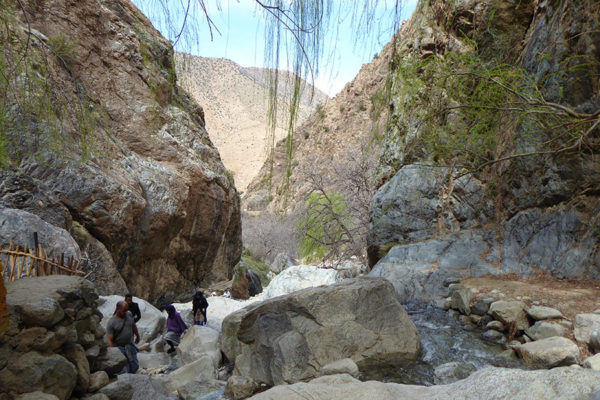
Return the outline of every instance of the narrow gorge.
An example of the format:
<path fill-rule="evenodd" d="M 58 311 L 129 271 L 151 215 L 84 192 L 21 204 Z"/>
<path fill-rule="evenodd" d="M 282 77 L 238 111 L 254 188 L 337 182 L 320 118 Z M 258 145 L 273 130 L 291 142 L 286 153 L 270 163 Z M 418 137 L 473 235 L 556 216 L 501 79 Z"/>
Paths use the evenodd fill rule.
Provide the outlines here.
<path fill-rule="evenodd" d="M 269 399 L 593 399 L 600 396 L 600 8 L 599 0 L 419 0 L 409 20 L 396 20 L 387 42 L 334 98 L 312 86 L 309 70 L 279 71 L 203 56 L 201 41 L 193 56 L 156 19 L 137 8 L 153 7 L 166 17 L 180 19 L 172 3 L 123 0 L 22 0 L 0 3 L 0 92 L 0 266 L 0 400 Z M 326 11 L 341 2 L 250 2 L 283 30 L 298 28 L 292 42 L 305 47 L 298 55 L 309 58 L 322 26 L 341 24 Z M 138 365 L 131 374 L 129 345 L 114 345 L 110 317 L 116 318 L 128 292 L 141 313 L 130 341 Z M 199 1 L 201 23 L 216 28 L 218 13 Z M 209 303 L 200 321 L 195 302 L 200 291 Z M 173 315 L 181 316 L 181 330 L 173 343 Z M 303 29 L 305 12 L 315 19 L 315 30 Z M 280 46 L 266 37 L 264 46 Z"/>

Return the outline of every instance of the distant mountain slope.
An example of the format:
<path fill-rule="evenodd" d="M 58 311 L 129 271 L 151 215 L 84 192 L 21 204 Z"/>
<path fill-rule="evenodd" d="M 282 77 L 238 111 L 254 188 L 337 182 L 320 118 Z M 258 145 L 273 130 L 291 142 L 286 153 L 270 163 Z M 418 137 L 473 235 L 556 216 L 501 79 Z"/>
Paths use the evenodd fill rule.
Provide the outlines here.
<path fill-rule="evenodd" d="M 207 58 L 178 53 L 176 57 L 176 65 L 180 85 L 187 89 L 197 102 L 203 105 L 207 128 L 210 132 L 211 139 L 219 151 L 225 166 L 233 173 L 238 190 L 244 191 L 251 180 L 258 172 L 266 159 L 267 137 L 268 82 L 268 70 L 259 68 L 245 68 L 230 60 L 219 58 Z M 279 140 L 285 136 L 287 123 L 286 118 L 288 105 L 286 99 L 293 89 L 293 74 L 283 70 L 279 76 L 278 92 L 280 95 L 276 134 L 275 141 Z M 302 96 L 298 124 L 302 123 L 315 109 L 317 105 L 327 100 L 327 95 L 316 89 L 312 91 L 310 85 L 304 82 L 305 87 Z"/>
<path fill-rule="evenodd" d="M 367 144 L 371 143 L 376 134 L 384 129 L 388 113 L 387 103 L 377 100 L 384 88 L 393 52 L 393 43 L 389 42 L 370 63 L 364 64 L 357 75 L 340 93 L 307 119 L 296 131 L 294 142 L 293 168 L 289 183 L 290 193 L 283 193 L 279 190 L 286 175 L 285 167 L 286 159 L 285 140 L 278 142 L 276 146 L 271 188 L 270 193 L 264 183 L 271 167 L 266 162 L 254 180 L 250 183 L 242 200 L 242 207 L 252 211 L 258 211 L 266 208 L 265 199 L 272 199 L 268 205 L 268 210 L 277 211 L 294 209 L 298 204 L 304 204 L 308 188 L 302 171 L 310 170 L 322 176 L 332 189 L 336 190 L 333 177 L 336 173 L 333 167 L 350 158 L 359 156 Z"/>

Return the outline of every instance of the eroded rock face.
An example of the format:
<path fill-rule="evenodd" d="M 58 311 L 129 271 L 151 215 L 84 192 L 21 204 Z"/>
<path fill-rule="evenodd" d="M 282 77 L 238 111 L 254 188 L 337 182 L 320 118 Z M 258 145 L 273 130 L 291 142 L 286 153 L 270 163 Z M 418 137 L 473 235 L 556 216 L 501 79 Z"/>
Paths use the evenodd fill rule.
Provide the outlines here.
<path fill-rule="evenodd" d="M 493 203 L 484 196 L 482 183 L 471 175 L 464 176 L 456 181 L 452 191 L 445 189 L 444 185 L 449 178 L 448 170 L 442 168 L 408 165 L 399 170 L 393 178 L 379 189 L 373 199 L 369 241 L 369 254 L 372 265 L 379 260 L 378 246 L 387 244 L 428 239 L 441 227 L 450 231 L 469 228 L 486 223 L 494 214 Z"/>
<path fill-rule="evenodd" d="M 23 159 L 17 171 L 39 184 L 59 206 L 51 210 L 33 206 L 27 201 L 7 201 L 19 191 L 3 190 L 6 206 L 20 208 L 64 229 L 71 229 L 71 219 L 99 242 L 93 245 L 99 257 L 105 257 L 104 248 L 130 290 L 158 305 L 163 305 L 194 290 L 199 282 L 227 278 L 241 254 L 241 230 L 238 194 L 206 132 L 201 109 L 176 84 L 171 45 L 152 26 L 133 4 L 127 0 L 81 3 L 71 7 L 65 0 L 51 0 L 36 8 L 30 8 L 27 23 L 47 38 L 63 36 L 77 44 L 67 72 L 57 59 L 53 77 L 67 93 L 85 93 L 95 125 L 91 133 L 95 147 L 90 157 L 82 163 L 82 148 L 77 143 L 58 159 L 49 153 L 43 163 L 33 158 Z"/>
<path fill-rule="evenodd" d="M 384 279 L 358 278 L 325 287 L 310 288 L 251 305 L 230 315 L 223 321 L 222 340 L 222 350 L 230 361 L 236 360 L 234 374 L 252 378 L 256 382 L 272 385 L 295 382 L 317 376 L 321 367 L 341 359 L 350 358 L 359 365 L 364 360 L 386 360 L 396 358 L 416 359 L 420 352 L 420 342 L 416 328 L 396 299 L 393 287 Z"/>

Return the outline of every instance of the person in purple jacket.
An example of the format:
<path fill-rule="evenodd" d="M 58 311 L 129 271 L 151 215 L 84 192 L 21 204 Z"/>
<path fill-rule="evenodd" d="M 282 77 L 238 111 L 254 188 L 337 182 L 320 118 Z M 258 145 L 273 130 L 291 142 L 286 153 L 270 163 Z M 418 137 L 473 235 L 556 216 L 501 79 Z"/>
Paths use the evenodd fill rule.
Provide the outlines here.
<path fill-rule="evenodd" d="M 175 351 L 175 347 L 179 345 L 181 336 L 188 328 L 188 327 L 183 320 L 180 315 L 175 309 L 173 305 L 170 304 L 165 307 L 165 309 L 168 314 L 167 323 L 167 332 L 164 337 L 165 341 L 169 344 L 170 348 L 166 353 L 172 353 Z"/>

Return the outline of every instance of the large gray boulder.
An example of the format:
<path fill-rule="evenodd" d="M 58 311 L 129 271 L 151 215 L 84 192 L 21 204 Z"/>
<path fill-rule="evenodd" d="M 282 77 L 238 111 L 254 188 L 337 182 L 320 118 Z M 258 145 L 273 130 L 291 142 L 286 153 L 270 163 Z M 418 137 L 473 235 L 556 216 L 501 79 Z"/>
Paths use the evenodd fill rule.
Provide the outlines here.
<path fill-rule="evenodd" d="M 550 307 L 540 306 L 534 306 L 536 305 L 530 307 L 527 311 L 528 316 L 532 318 L 537 321 L 548 319 L 557 318 L 562 318 L 563 314 L 558 310 Z"/>
<path fill-rule="evenodd" d="M 549 210 L 540 208 L 532 208 L 520 212 L 508 220 L 504 228 L 504 235 L 502 259 L 502 272 L 509 273 L 515 273 L 522 276 L 531 276 L 538 268 L 557 278 L 573 277 L 575 278 L 592 277 L 600 280 L 600 271 L 598 267 L 598 259 L 594 257 L 598 249 L 598 244 L 589 230 L 589 222 L 584 214 L 580 214 L 576 209 L 567 205 L 560 205 Z"/>
<path fill-rule="evenodd" d="M 25 393 L 33 391 L 39 391 L 52 394 L 63 400 L 69 399 L 77 383 L 77 370 L 75 366 L 62 356 L 56 354 L 48 355 L 43 355 L 36 352 L 30 352 L 22 355 L 16 359 L 10 360 L 6 367 L 0 370 L 0 386 L 6 391 L 11 391 L 17 393 Z"/>
<path fill-rule="evenodd" d="M 495 368 L 488 368 L 477 371 L 465 379 L 446 385 L 436 385 L 430 387 L 379 382 L 375 381 L 361 382 L 347 375 L 337 375 L 320 377 L 307 383 L 277 386 L 266 391 L 252 396 L 252 400 L 327 400 L 334 399 L 357 400 L 367 399 L 388 400 L 437 400 L 441 399 L 454 400 L 473 400 L 491 398 L 498 400 L 569 400 L 587 397 L 600 389 L 600 372 L 581 368 L 565 367 L 548 370 L 529 371 L 517 369 Z"/>
<path fill-rule="evenodd" d="M 106 372 L 110 376 L 114 376 L 120 372 L 124 368 L 127 363 L 127 359 L 121 352 L 118 348 L 114 347 L 106 348 L 106 352 L 97 357 L 93 364 L 92 371 L 94 372 L 98 371 L 102 371 Z"/>
<path fill-rule="evenodd" d="M 182 400 L 193 400 L 204 399 L 208 400 L 212 399 L 217 400 L 224 391 L 225 383 L 217 380 L 196 380 L 198 381 L 193 381 L 181 386 L 177 390 L 178 397 Z"/>
<path fill-rule="evenodd" d="M 578 363 L 580 355 L 579 349 L 575 343 L 568 339 L 563 337 L 554 336 L 549 338 L 523 344 L 515 348 L 521 355 L 525 364 L 534 368 L 552 368 L 558 366 L 564 366 Z"/>
<path fill-rule="evenodd" d="M 200 356 L 200 358 L 193 362 L 185 365 L 177 369 L 168 375 L 161 377 L 161 380 L 167 389 L 171 392 L 178 390 L 181 387 L 191 382 L 199 380 L 212 380 L 217 378 L 217 374 L 211 357 L 207 355 Z"/>
<path fill-rule="evenodd" d="M 282 295 L 288 294 L 306 288 L 324 285 L 330 285 L 341 280 L 338 271 L 331 269 L 324 269 L 309 265 L 296 265 L 288 268 L 273 278 L 264 292 L 263 298 L 267 299 Z"/>
<path fill-rule="evenodd" d="M 534 325 L 525 330 L 526 335 L 534 340 L 539 340 L 555 336 L 564 336 L 566 329 L 563 325 L 555 323 L 551 323 L 543 321 L 537 321 Z"/>
<path fill-rule="evenodd" d="M 360 366 L 360 362 L 366 360 L 384 360 L 400 358 L 416 359 L 420 352 L 420 342 L 417 330 L 396 298 L 392 285 L 385 279 L 362 277 L 325 287 L 310 288 L 254 304 L 233 313 L 223 321 L 222 336 L 222 350 L 230 361 L 235 361 L 234 375 L 242 375 L 270 385 L 294 382 L 318 376 L 319 368 L 339 359 L 350 358 Z"/>
<path fill-rule="evenodd" d="M 213 361 L 213 369 L 216 370 L 221 362 L 221 352 L 219 346 L 219 342 L 220 332 L 207 326 L 193 325 L 183 337 L 177 349 L 179 367 L 191 363 L 206 355 Z"/>
<path fill-rule="evenodd" d="M 600 279 L 598 245 L 584 215 L 569 207 L 561 205 L 550 209 L 531 209 L 518 212 L 503 225 L 495 228 L 465 228 L 461 222 L 460 229 L 440 229 L 435 238 L 431 238 L 435 223 L 432 219 L 436 214 L 426 205 L 423 212 L 411 210 L 421 203 L 433 201 L 420 192 L 421 187 L 396 188 L 402 192 L 396 200 L 391 192 L 386 194 L 386 200 L 379 203 L 374 199 L 370 237 L 369 259 L 373 269 L 369 275 L 384 277 L 392 282 L 402 302 L 416 299 L 436 306 L 445 295 L 444 280 L 488 274 L 494 275 L 512 273 L 522 276 L 531 276 L 538 269 L 558 277 L 589 277 Z M 413 199 L 414 204 L 404 210 L 401 206 L 407 199 Z M 476 218 L 465 223 L 478 222 Z M 384 213 L 379 220 L 378 212 Z M 421 225 L 420 219 L 427 222 Z M 381 188 L 379 194 L 387 184 Z"/>

